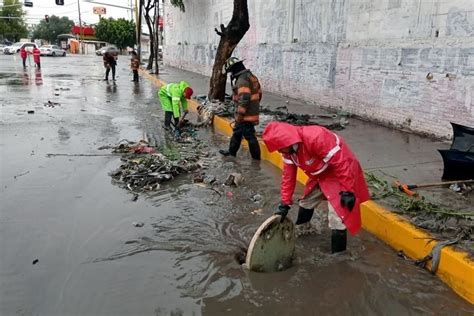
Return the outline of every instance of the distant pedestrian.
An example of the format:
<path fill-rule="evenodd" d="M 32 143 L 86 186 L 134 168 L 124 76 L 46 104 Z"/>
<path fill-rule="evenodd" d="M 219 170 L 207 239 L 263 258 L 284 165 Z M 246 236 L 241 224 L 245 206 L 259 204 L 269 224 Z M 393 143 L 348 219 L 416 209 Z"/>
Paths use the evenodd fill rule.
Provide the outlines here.
<path fill-rule="evenodd" d="M 40 59 L 40 51 L 38 47 L 37 49 L 36 45 L 33 50 L 33 58 L 36 66 L 39 70 L 41 68 Z"/>
<path fill-rule="evenodd" d="M 133 72 L 133 82 L 139 82 L 138 70 L 140 65 L 140 62 L 137 53 L 134 51 L 132 51 L 131 54 L 132 55 L 131 60 L 131 68 Z"/>
<path fill-rule="evenodd" d="M 108 51 L 104 53 L 103 58 L 104 67 L 106 68 L 105 81 L 108 81 L 110 70 L 112 70 L 112 80 L 115 81 L 115 73 L 117 61 L 117 57 L 111 52 Z"/>
<path fill-rule="evenodd" d="M 26 61 L 28 53 L 27 52 L 25 48 L 26 47 L 21 47 L 20 52 L 20 56 L 22 60 L 23 66 L 25 69 L 26 67 Z"/>
<path fill-rule="evenodd" d="M 165 129 L 171 129 L 172 120 L 173 118 L 173 124 L 176 130 L 179 128 L 180 118 L 183 119 L 186 112 L 188 112 L 188 104 L 187 100 L 189 100 L 193 94 L 193 90 L 186 81 L 182 81 L 178 83 L 170 83 L 161 87 L 158 92 L 158 94 L 162 108 L 165 113 Z"/>

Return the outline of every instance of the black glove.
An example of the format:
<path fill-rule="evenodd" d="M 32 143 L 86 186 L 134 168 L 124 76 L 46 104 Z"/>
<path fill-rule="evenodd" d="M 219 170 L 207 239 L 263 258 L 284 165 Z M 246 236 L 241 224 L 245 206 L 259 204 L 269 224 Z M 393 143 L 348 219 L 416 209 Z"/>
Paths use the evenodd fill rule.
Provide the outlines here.
<path fill-rule="evenodd" d="M 347 191 L 341 191 L 339 193 L 341 197 L 340 201 L 341 205 L 341 206 L 347 208 L 351 212 L 355 204 L 355 196 L 353 192 Z"/>
<path fill-rule="evenodd" d="M 283 222 L 287 215 L 291 207 L 289 205 L 283 204 L 279 204 L 278 209 L 274 214 L 276 215 L 280 215 L 281 217 L 281 222 Z"/>

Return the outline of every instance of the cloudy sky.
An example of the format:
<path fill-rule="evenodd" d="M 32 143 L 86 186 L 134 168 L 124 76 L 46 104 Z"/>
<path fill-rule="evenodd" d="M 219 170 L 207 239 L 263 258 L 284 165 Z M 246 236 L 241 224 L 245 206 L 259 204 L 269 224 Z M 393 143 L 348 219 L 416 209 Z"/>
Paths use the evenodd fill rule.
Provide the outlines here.
<path fill-rule="evenodd" d="M 93 7 L 98 6 L 102 6 L 106 7 L 107 13 L 104 17 L 122 18 L 130 18 L 130 10 L 111 7 L 84 0 L 64 0 L 64 6 L 58 6 L 55 4 L 55 0 L 33 0 L 33 8 L 24 7 L 24 9 L 27 13 L 27 20 L 28 24 L 36 24 L 42 19 L 44 19 L 44 15 L 49 15 L 66 16 L 78 23 L 78 8 L 77 1 L 80 1 L 81 16 L 83 23 L 90 24 L 96 23 L 99 21 L 99 17 L 93 14 Z M 93 0 L 91 1 L 130 7 L 131 3 L 135 4 L 135 0 Z M 0 4 L 4 1 L 0 0 Z"/>

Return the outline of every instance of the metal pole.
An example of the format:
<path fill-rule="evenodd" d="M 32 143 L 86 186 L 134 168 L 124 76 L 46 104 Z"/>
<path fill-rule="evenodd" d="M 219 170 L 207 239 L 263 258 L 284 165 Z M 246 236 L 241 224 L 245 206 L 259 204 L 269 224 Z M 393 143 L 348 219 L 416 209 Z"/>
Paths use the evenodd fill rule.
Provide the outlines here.
<path fill-rule="evenodd" d="M 80 0 L 77 0 L 78 8 L 79 24 L 80 28 L 79 39 L 79 45 L 81 49 L 81 54 L 84 54 L 83 37 L 83 30 L 81 17 L 80 4 Z"/>
<path fill-rule="evenodd" d="M 137 40 L 138 42 L 137 49 L 140 62 L 141 60 L 141 33 L 142 15 L 143 1 L 145 0 L 140 0 L 139 2 L 138 15 L 137 20 L 138 36 Z"/>
<path fill-rule="evenodd" d="M 164 24 L 165 22 L 165 16 L 166 4 L 164 0 L 162 2 L 163 6 L 162 7 L 162 14 L 161 14 L 163 21 Z M 163 37 L 160 29 L 160 40 L 162 41 L 162 45 L 163 47 L 166 42 L 166 38 L 164 35 Z"/>
<path fill-rule="evenodd" d="M 138 4 L 137 0 L 135 0 L 135 12 L 136 29 L 136 42 L 137 50 L 138 52 L 139 42 L 140 44 L 139 35 L 138 16 Z M 139 60 L 141 61 L 139 54 L 138 56 Z"/>
<path fill-rule="evenodd" d="M 160 31 L 159 18 L 160 17 L 159 12 L 159 8 L 160 0 L 155 0 L 155 38 L 154 36 L 155 44 L 155 74 L 159 75 L 159 63 L 158 58 L 159 60 L 159 35 Z"/>

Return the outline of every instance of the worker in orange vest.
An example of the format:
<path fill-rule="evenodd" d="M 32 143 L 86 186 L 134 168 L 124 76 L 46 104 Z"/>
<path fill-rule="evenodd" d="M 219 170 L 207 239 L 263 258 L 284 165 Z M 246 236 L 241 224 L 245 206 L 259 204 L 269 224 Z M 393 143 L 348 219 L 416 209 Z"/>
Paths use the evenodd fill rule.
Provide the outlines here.
<path fill-rule="evenodd" d="M 260 102 L 262 98 L 262 91 L 257 77 L 251 73 L 251 71 L 244 66 L 243 61 L 235 57 L 231 57 L 225 61 L 222 71 L 223 74 L 231 73 L 231 81 L 233 93 L 232 99 L 235 105 L 235 124 L 229 146 L 227 150 L 218 150 L 224 156 L 236 156 L 241 144 L 242 138 L 246 139 L 248 143 L 251 156 L 254 160 L 260 160 L 261 153 L 258 141 L 255 134 L 255 126 L 259 124 L 259 118 Z"/>
<path fill-rule="evenodd" d="M 138 71 L 140 65 L 140 61 L 136 52 L 132 50 L 131 55 L 132 55 L 130 64 L 133 74 L 133 82 L 139 82 L 139 78 Z"/>
<path fill-rule="evenodd" d="M 36 45 L 33 50 L 33 58 L 37 68 L 39 69 L 41 68 L 40 61 L 40 51 L 38 47 L 37 49 Z"/>

